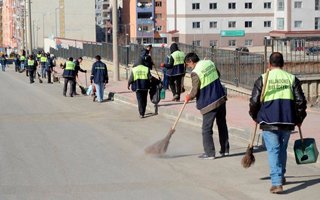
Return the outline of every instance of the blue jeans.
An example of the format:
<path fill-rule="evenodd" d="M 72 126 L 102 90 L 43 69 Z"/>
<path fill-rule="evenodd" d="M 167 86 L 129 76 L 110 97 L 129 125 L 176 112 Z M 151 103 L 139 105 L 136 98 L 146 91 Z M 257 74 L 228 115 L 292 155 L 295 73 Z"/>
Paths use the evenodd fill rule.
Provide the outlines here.
<path fill-rule="evenodd" d="M 169 83 L 168 77 L 167 74 L 167 69 L 165 68 L 162 69 L 163 75 L 163 87 L 164 89 L 168 89 Z"/>
<path fill-rule="evenodd" d="M 104 93 L 104 83 L 102 82 L 100 83 L 95 83 L 96 89 L 96 94 L 98 102 L 102 102 L 103 101 Z"/>
<path fill-rule="evenodd" d="M 5 71 L 6 65 L 2 64 L 0 64 L 2 67 L 2 71 Z"/>
<path fill-rule="evenodd" d="M 25 65 L 23 61 L 22 63 L 21 61 L 20 68 L 21 71 L 25 69 Z"/>
<path fill-rule="evenodd" d="M 279 130 L 275 131 L 263 131 L 263 138 L 267 149 L 269 162 L 270 172 L 271 181 L 273 186 L 277 186 L 282 185 L 282 179 L 284 176 L 286 172 L 287 153 L 288 139 L 289 141 L 291 131 L 284 131 Z"/>
<path fill-rule="evenodd" d="M 46 68 L 45 64 L 41 63 L 41 76 L 42 78 L 46 78 Z"/>

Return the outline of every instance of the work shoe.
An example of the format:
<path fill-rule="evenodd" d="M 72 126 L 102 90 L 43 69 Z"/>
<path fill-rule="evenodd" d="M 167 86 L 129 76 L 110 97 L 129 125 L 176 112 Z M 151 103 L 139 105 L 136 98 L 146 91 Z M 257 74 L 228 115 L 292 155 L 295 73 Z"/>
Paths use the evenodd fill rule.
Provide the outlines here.
<path fill-rule="evenodd" d="M 278 185 L 280 186 L 273 186 L 270 188 L 270 192 L 274 194 L 278 194 L 283 192 L 283 188 L 282 185 Z"/>
<path fill-rule="evenodd" d="M 140 117 L 139 115 L 140 119 L 144 118 L 144 115 L 140 115 Z"/>
<path fill-rule="evenodd" d="M 97 97 L 98 96 L 94 95 L 93 100 L 94 103 L 95 101 Z"/>
<path fill-rule="evenodd" d="M 229 156 L 229 152 L 228 151 L 226 152 L 219 151 L 219 153 L 221 156 L 222 157 Z"/>
<path fill-rule="evenodd" d="M 215 156 L 208 156 L 208 155 L 204 153 L 199 156 L 197 157 L 205 160 L 214 160 L 215 158 Z"/>
<path fill-rule="evenodd" d="M 229 155 L 229 150 L 225 151 L 224 152 L 220 150 L 219 153 L 221 157 L 224 157 Z"/>

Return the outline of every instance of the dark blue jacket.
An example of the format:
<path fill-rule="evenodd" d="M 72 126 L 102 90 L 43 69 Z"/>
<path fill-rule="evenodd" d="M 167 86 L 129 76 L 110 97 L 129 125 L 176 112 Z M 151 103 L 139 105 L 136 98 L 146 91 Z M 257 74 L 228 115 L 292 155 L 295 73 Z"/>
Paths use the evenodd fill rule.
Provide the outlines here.
<path fill-rule="evenodd" d="M 91 81 L 93 80 L 94 83 L 108 83 L 108 73 L 106 64 L 100 61 L 96 61 L 93 65 L 92 68 L 91 77 Z"/>

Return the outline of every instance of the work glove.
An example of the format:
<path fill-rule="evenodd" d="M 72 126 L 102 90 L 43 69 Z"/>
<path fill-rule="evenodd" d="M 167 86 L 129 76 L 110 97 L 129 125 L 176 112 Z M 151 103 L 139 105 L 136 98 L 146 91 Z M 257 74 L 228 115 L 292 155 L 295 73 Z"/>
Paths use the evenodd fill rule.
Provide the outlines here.
<path fill-rule="evenodd" d="M 190 95 L 189 94 L 185 96 L 185 101 L 187 104 L 190 100 Z"/>
<path fill-rule="evenodd" d="M 163 63 L 161 63 L 160 66 L 162 68 L 164 68 L 165 64 Z"/>

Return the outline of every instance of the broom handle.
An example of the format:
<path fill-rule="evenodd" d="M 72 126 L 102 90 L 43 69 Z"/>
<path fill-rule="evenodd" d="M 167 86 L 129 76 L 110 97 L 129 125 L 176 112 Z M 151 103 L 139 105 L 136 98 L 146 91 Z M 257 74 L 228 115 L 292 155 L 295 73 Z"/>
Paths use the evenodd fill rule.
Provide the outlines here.
<path fill-rule="evenodd" d="M 171 129 L 172 130 L 174 130 L 178 122 L 185 107 L 187 103 L 186 100 L 181 108 L 176 120 L 175 121 Z"/>
<path fill-rule="evenodd" d="M 267 82 L 269 74 L 269 71 L 271 70 L 267 69 L 265 80 L 264 80 L 261 94 L 260 98 L 260 102 L 263 103 L 264 99 L 264 94 L 266 87 Z M 254 146 L 253 145 L 255 140 L 258 124 L 256 121 L 255 126 L 252 138 L 250 145 L 250 148 Z"/>
<path fill-rule="evenodd" d="M 258 124 L 259 123 L 255 123 L 255 126 L 252 138 L 250 145 L 250 148 L 252 148 L 255 140 L 257 130 Z"/>
<path fill-rule="evenodd" d="M 301 128 L 302 127 L 298 126 L 300 138 L 302 143 L 303 143 L 304 139 L 302 133 Z"/>
<path fill-rule="evenodd" d="M 86 87 L 88 87 L 87 82 L 87 71 L 85 74 L 85 79 Z"/>

